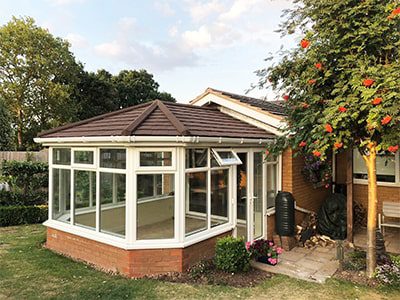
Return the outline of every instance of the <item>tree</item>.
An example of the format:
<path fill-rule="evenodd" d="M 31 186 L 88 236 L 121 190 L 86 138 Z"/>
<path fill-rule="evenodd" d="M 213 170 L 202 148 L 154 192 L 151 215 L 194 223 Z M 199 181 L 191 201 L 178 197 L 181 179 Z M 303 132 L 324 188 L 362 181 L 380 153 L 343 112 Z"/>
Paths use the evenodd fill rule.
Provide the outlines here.
<path fill-rule="evenodd" d="M 72 90 L 78 68 L 73 55 L 69 50 L 69 43 L 61 39 L 54 37 L 46 30 L 35 25 L 35 21 L 29 17 L 20 19 L 13 17 L 11 21 L 0 28 L 0 94 L 10 111 L 17 129 L 17 142 L 20 149 L 35 147 L 32 140 L 39 131 L 56 126 L 71 120 L 75 110 L 75 106 L 71 101 L 69 96 Z"/>
<path fill-rule="evenodd" d="M 371 277 L 376 266 L 375 237 L 377 210 L 376 156 L 381 153 L 393 153 L 398 151 L 400 140 L 400 9 L 398 1 L 378 0 L 296 0 L 292 9 L 286 11 L 286 18 L 280 29 L 283 36 L 296 33 L 303 36 L 299 46 L 294 49 L 280 52 L 278 62 L 258 71 L 261 87 L 271 85 L 276 90 L 282 93 L 287 113 L 287 127 L 283 136 L 268 150 L 272 153 L 277 152 L 288 146 L 323 160 L 330 151 L 339 152 L 345 149 L 358 149 L 364 159 L 368 172 L 368 225 L 367 274 Z"/>
<path fill-rule="evenodd" d="M 112 74 L 111 74 L 105 70 L 99 70 L 95 73 L 82 70 L 79 75 L 79 80 L 72 96 L 77 103 L 78 107 L 76 117 L 76 119 L 81 120 L 112 111 L 119 109 L 118 103 L 117 92 L 112 79 Z"/>
<path fill-rule="evenodd" d="M 175 102 L 175 99 L 169 94 L 165 93 L 161 93 L 158 91 L 159 85 L 153 78 L 153 75 L 149 73 L 145 70 L 122 70 L 119 74 L 113 77 L 113 82 L 117 91 L 118 95 L 118 104 L 120 108 L 123 108 L 159 98 L 164 98 L 161 100 L 171 101 Z"/>
<path fill-rule="evenodd" d="M 0 150 L 3 151 L 9 150 L 13 149 L 13 134 L 12 121 L 8 110 L 3 101 L 0 98 Z"/>

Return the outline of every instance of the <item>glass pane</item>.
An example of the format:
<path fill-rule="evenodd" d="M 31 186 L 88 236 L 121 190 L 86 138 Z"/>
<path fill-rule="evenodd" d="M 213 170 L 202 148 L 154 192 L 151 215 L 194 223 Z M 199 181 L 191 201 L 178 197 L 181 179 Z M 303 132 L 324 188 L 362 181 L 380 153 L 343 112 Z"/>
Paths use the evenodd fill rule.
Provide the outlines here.
<path fill-rule="evenodd" d="M 70 170 L 61 169 L 57 169 L 53 168 L 53 193 L 52 198 L 53 204 L 52 215 L 52 219 L 61 221 L 66 222 L 70 222 L 70 191 L 71 185 L 70 174 Z"/>
<path fill-rule="evenodd" d="M 270 208 L 275 207 L 275 199 L 277 192 L 277 179 L 276 175 L 277 173 L 277 164 L 270 164 L 268 165 L 267 166 L 267 209 Z"/>
<path fill-rule="evenodd" d="M 80 225 L 94 229 L 96 225 L 95 219 L 96 207 L 96 172 L 90 171 L 74 170 L 74 198 L 75 212 L 74 216 L 76 225 Z"/>
<path fill-rule="evenodd" d="M 207 229 L 208 225 L 207 224 L 207 172 L 198 172 L 194 173 L 190 173 L 186 174 L 186 202 L 185 231 L 186 235 L 189 235 L 193 233 Z"/>
<path fill-rule="evenodd" d="M 217 161 L 222 165 L 229 165 L 236 164 L 240 164 L 240 162 L 234 154 L 233 151 L 228 151 L 214 150 Z"/>
<path fill-rule="evenodd" d="M 263 178 L 262 174 L 263 166 L 263 162 L 262 153 L 258 152 L 259 153 L 254 153 L 254 170 L 253 174 L 254 178 L 253 197 L 253 239 L 258 238 L 262 236 L 263 226 L 263 212 L 262 208 L 263 200 Z"/>
<path fill-rule="evenodd" d="M 229 172 L 228 168 L 223 170 L 216 170 L 211 172 L 211 223 L 211 227 L 214 227 L 218 225 L 223 224 L 228 222 L 228 215 L 229 193 Z"/>
<path fill-rule="evenodd" d="M 70 165 L 71 163 L 71 150 L 68 148 L 53 148 L 53 164 L 64 165 Z"/>
<path fill-rule="evenodd" d="M 100 231 L 125 236 L 125 212 L 126 182 L 126 178 L 124 174 L 104 173 L 100 173 L 100 202 L 101 206 L 100 225 Z"/>
<path fill-rule="evenodd" d="M 239 157 L 243 164 L 237 166 L 237 214 L 237 236 L 242 237 L 247 240 L 247 153 L 238 153 Z"/>
<path fill-rule="evenodd" d="M 376 163 L 376 169 L 377 181 L 384 182 L 395 182 L 395 155 L 384 155 L 380 156 L 377 156 Z M 353 159 L 353 170 L 354 178 L 361 179 L 368 179 L 367 168 L 363 159 L 360 153 L 355 149 Z"/>
<path fill-rule="evenodd" d="M 137 194 L 138 198 L 137 203 L 137 239 L 141 240 L 146 239 L 169 239 L 174 238 L 174 204 L 175 200 L 174 193 L 174 174 L 147 174 L 145 175 L 137 175 Z M 151 184 L 152 188 L 148 189 L 142 185 Z M 153 182 L 149 179 L 152 178 Z"/>
<path fill-rule="evenodd" d="M 204 149 L 187 149 L 186 152 L 186 168 L 190 168 L 207 167 L 207 155 L 208 151 L 205 147 Z"/>
<path fill-rule="evenodd" d="M 140 166 L 171 166 L 172 164 L 172 152 L 140 152 Z"/>
<path fill-rule="evenodd" d="M 74 151 L 74 163 L 81 164 L 93 164 L 94 162 L 94 152 L 92 151 Z"/>
<path fill-rule="evenodd" d="M 124 149 L 101 149 L 100 152 L 100 167 L 105 168 L 114 168 L 125 169 L 126 167 L 126 150 Z"/>

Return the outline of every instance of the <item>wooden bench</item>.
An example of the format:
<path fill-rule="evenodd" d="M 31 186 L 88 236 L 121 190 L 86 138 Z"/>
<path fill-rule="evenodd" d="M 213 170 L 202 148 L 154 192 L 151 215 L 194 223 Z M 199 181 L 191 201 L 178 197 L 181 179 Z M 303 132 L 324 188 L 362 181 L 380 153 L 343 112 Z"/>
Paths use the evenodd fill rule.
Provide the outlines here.
<path fill-rule="evenodd" d="M 400 202 L 383 202 L 383 207 L 382 214 L 379 214 L 378 219 L 378 223 L 380 231 L 381 229 L 382 234 L 384 234 L 383 227 L 393 227 L 400 228 L 400 222 L 392 221 L 389 222 L 385 221 L 385 217 L 396 219 L 400 219 Z"/>

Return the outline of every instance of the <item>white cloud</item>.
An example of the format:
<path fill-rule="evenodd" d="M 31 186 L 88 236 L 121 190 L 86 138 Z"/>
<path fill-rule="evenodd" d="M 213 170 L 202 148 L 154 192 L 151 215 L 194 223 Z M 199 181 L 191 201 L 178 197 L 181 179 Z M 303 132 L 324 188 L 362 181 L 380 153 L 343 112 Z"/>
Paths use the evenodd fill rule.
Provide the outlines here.
<path fill-rule="evenodd" d="M 177 36 L 179 31 L 177 26 L 175 25 L 174 25 L 170 27 L 168 31 L 168 35 L 171 37 L 175 37 Z"/>
<path fill-rule="evenodd" d="M 207 27 L 203 25 L 198 30 L 190 31 L 185 31 L 182 35 L 183 40 L 188 47 L 192 48 L 196 48 L 198 47 L 203 48 L 209 46 L 212 42 L 212 37 L 210 32 L 209 31 L 208 27 Z"/>
<path fill-rule="evenodd" d="M 88 42 L 86 38 L 81 35 L 73 33 L 69 33 L 66 35 L 66 39 L 70 42 L 73 47 L 78 48 L 84 48 L 88 46 Z"/>
<path fill-rule="evenodd" d="M 253 9 L 257 6 L 259 6 L 261 2 L 265 2 L 266 1 L 254 0 L 235 0 L 233 4 L 229 9 L 228 11 L 220 15 L 219 18 L 220 20 L 229 21 L 235 20 L 239 18 L 245 13 L 252 9 Z"/>
<path fill-rule="evenodd" d="M 122 45 L 117 41 L 111 41 L 113 42 L 103 43 L 96 46 L 95 47 L 95 51 L 99 54 L 106 57 L 117 57 L 123 54 L 124 51 Z"/>
<path fill-rule="evenodd" d="M 175 14 L 175 12 L 173 8 L 171 7 L 170 3 L 165 0 L 161 1 L 156 1 L 154 5 L 157 10 L 160 11 L 163 15 L 167 16 L 171 16 Z"/>
<path fill-rule="evenodd" d="M 214 0 L 202 2 L 194 0 L 189 0 L 185 2 L 187 2 L 189 6 L 189 10 L 191 17 L 193 21 L 198 22 L 202 21 L 212 15 L 217 13 L 221 13 L 225 8 L 223 4 L 222 4 L 220 0 Z"/>

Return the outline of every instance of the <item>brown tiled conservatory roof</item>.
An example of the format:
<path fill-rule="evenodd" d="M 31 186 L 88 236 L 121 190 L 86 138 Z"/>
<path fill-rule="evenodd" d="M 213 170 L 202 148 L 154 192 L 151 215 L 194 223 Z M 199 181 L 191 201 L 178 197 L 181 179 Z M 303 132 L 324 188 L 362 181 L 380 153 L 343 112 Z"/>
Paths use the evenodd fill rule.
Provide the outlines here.
<path fill-rule="evenodd" d="M 195 136 L 218 137 L 247 138 L 272 138 L 273 134 L 254 126 L 225 114 L 214 108 L 208 108 L 168 102 L 155 101 L 150 102 L 130 107 L 74 123 L 62 126 L 39 134 L 40 138 L 69 137 L 122 136 Z"/>

